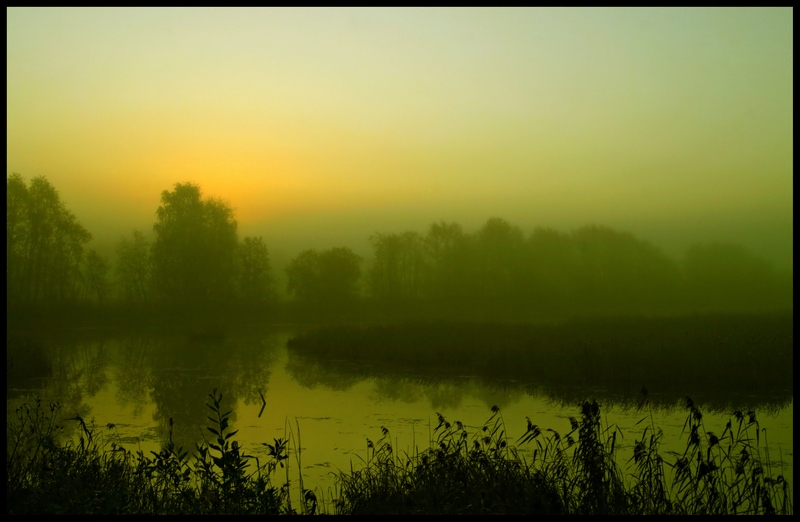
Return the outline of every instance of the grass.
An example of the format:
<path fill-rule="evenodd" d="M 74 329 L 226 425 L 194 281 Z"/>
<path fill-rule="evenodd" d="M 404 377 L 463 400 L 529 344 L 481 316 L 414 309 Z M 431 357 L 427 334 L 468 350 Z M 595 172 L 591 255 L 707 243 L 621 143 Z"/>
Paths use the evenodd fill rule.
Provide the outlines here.
<path fill-rule="evenodd" d="M 58 446 L 53 443 L 61 427 L 53 423 L 59 406 L 54 404 L 44 408 L 39 400 L 19 408 L 8 425 L 9 436 L 7 458 L 7 514 L 271 514 L 294 513 L 288 495 L 288 482 L 280 487 L 272 486 L 272 478 L 278 468 L 284 468 L 287 457 L 287 443 L 279 439 L 268 445 L 270 459 L 263 464 L 256 458 L 245 454 L 233 438 L 236 432 L 229 430 L 229 412 L 220 410 L 222 395 L 213 391 L 206 404 L 211 411 L 208 430 L 211 438 L 197 445 L 193 455 L 173 444 L 171 421 L 168 438 L 161 451 L 146 455 L 142 452 L 132 453 L 116 443 L 113 436 L 107 441 L 102 433 L 88 427 L 80 416 L 70 419 L 80 424 L 79 440 Z M 108 424 L 107 430 L 113 432 L 115 426 Z"/>
<path fill-rule="evenodd" d="M 509 440 L 498 408 L 493 408 L 493 415 L 482 428 L 472 433 L 461 422 L 449 423 L 440 414 L 434 443 L 430 449 L 415 456 L 395 456 L 387 429 L 380 440 L 372 446 L 372 456 L 363 468 L 338 475 L 339 495 L 334 504 L 337 514 L 778 514 L 793 513 L 791 492 L 787 481 L 763 468 L 758 435 L 760 431 L 754 412 L 743 414 L 737 411 L 720 437 L 704 430 L 701 413 L 687 397 L 686 448 L 683 454 L 670 454 L 666 459 L 658 452 L 662 433 L 651 424 L 644 429 L 623 469 L 617 462 L 617 437 L 622 433 L 614 427 L 601 428 L 599 404 L 585 401 L 580 408 L 580 419 L 570 418 L 572 430 L 563 436 L 552 430 L 543 431 L 528 419 L 528 430 L 513 445 Z"/>
<path fill-rule="evenodd" d="M 500 409 L 494 406 L 490 419 L 478 429 L 439 416 L 429 448 L 413 455 L 394 453 L 389 431 L 383 427 L 379 441 L 368 443 L 370 454 L 361 467 L 337 474 L 337 485 L 331 504 L 319 503 L 315 492 L 303 489 L 301 472 L 299 481 L 301 497 L 295 508 L 290 495 L 289 456 L 293 451 L 300 471 L 299 439 L 299 433 L 264 444 L 268 457 L 265 462 L 243 451 L 229 425 L 230 412 L 221 408 L 222 395 L 214 390 L 208 397 L 208 437 L 190 454 L 172 442 L 172 424 L 162 450 L 148 455 L 130 452 L 116 443 L 114 425 L 106 425 L 107 437 L 78 416 L 70 420 L 80 425 L 78 441 L 57 444 L 60 428 L 55 421 L 59 406 L 33 401 L 14 411 L 7 424 L 7 514 L 312 514 L 329 511 L 340 514 L 793 514 L 790 484 L 770 469 L 766 431 L 760 428 L 754 412 L 735 412 L 719 436 L 703 427 L 703 415 L 690 398 L 685 401 L 687 416 L 683 431 L 687 441 L 685 452 L 662 455 L 660 448 L 661 433 L 649 415 L 642 418 L 643 432 L 623 466 L 618 464 L 620 431 L 614 426 L 602 426 L 598 402 L 582 402 L 578 418 L 570 418 L 571 431 L 563 436 L 552 430 L 542 430 L 529 419 L 526 432 L 515 440 L 508 436 Z"/>

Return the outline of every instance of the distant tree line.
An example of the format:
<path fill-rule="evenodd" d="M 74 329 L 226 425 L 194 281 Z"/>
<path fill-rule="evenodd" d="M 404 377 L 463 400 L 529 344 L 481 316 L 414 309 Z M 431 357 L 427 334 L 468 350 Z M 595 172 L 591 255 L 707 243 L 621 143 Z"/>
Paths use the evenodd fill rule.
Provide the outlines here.
<path fill-rule="evenodd" d="M 764 261 L 739 246 L 717 243 L 694 245 L 688 249 L 682 262 L 676 262 L 655 246 L 628 233 L 601 226 L 586 226 L 569 233 L 538 227 L 527 236 L 517 227 L 500 218 L 490 218 L 476 233 L 465 233 L 457 223 L 433 222 L 424 236 L 416 232 L 372 235 L 374 260 L 367 276 L 370 293 L 374 298 L 385 302 L 422 299 L 431 299 L 451 305 L 468 301 L 492 310 L 506 308 L 559 313 L 654 313 L 687 310 L 754 309 L 787 307 L 791 305 L 791 282 L 777 273 Z"/>
<path fill-rule="evenodd" d="M 673 260 L 655 246 L 628 233 L 601 226 L 586 226 L 568 233 L 539 227 L 526 235 L 519 227 L 499 218 L 490 218 L 478 231 L 467 233 L 458 223 L 435 222 L 425 232 L 375 233 L 370 239 L 373 255 L 366 261 L 346 247 L 302 251 L 286 266 L 287 292 L 302 306 L 333 307 L 368 301 L 385 310 L 431 306 L 449 309 L 522 310 L 544 314 L 661 312 L 792 307 L 791 276 L 782 277 L 769 264 L 739 246 L 716 243 L 690 246 L 681 262 Z M 222 200 L 204 197 L 199 185 L 180 182 L 162 193 L 150 239 L 141 231 L 134 231 L 117 244 L 115 265 L 86 246 L 93 237 L 63 205 L 56 190 L 41 176 L 27 184 L 19 174 L 7 177 L 7 305 L 112 301 L 141 305 L 160 304 L 181 307 L 245 305 L 256 306 L 277 301 L 268 249 L 261 237 L 239 237 L 233 209 Z"/>

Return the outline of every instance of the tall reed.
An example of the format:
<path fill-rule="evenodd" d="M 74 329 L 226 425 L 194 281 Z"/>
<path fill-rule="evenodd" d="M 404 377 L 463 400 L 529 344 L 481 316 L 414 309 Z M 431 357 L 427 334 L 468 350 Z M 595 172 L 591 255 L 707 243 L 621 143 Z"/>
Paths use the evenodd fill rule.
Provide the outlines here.
<path fill-rule="evenodd" d="M 617 462 L 621 432 L 616 426 L 602 426 L 598 402 L 582 402 L 578 418 L 570 418 L 570 431 L 563 436 L 552 429 L 542 430 L 528 418 L 526 432 L 515 441 L 508 436 L 500 409 L 495 406 L 487 422 L 477 429 L 439 415 L 427 450 L 396 454 L 388 428 L 383 427 L 378 441 L 367 440 L 367 455 L 361 464 L 338 474 L 331 509 L 340 514 L 793 514 L 791 488 L 781 474 L 773 475 L 766 436 L 753 411 L 736 411 L 719 436 L 705 429 L 702 413 L 690 398 L 685 399 L 687 417 L 682 431 L 687 440 L 685 451 L 660 453 L 661 435 L 651 416 L 623 469 Z M 326 504 L 302 483 L 300 431 L 286 425 L 286 436 L 264 444 L 268 459 L 264 462 L 243 450 L 230 427 L 230 412 L 222 408 L 222 394 L 214 390 L 209 396 L 209 438 L 196 446 L 193 455 L 172 443 L 172 422 L 162 450 L 148 454 L 126 451 L 119 443 L 114 425 L 106 425 L 107 436 L 78 415 L 71 420 L 78 424 L 78 439 L 59 445 L 58 405 L 45 406 L 38 400 L 13 412 L 7 424 L 7 513 L 12 514 L 281 514 L 326 512 Z M 299 509 L 292 508 L 289 467 L 293 442 L 301 495 Z M 278 470 L 285 471 L 285 479 L 272 484 Z"/>

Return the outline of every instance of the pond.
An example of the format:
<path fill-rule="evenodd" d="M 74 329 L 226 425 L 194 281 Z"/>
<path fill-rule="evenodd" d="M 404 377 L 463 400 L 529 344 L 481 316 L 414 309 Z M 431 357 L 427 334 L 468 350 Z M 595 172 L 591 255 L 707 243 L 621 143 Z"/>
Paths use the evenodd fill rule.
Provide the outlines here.
<path fill-rule="evenodd" d="M 645 426 L 652 425 L 663 430 L 662 455 L 669 451 L 684 452 L 686 436 L 682 431 L 688 413 L 679 407 L 638 410 L 625 401 L 606 396 L 603 389 L 584 389 L 576 382 L 558 391 L 531 383 L 446 371 L 417 374 L 405 367 L 395 373 L 370 372 L 370 364 L 362 361 L 325 360 L 287 350 L 287 343 L 301 328 L 281 327 L 228 335 L 191 335 L 171 333 L 123 334 L 99 330 L 9 334 L 9 362 L 7 397 L 9 413 L 35 395 L 61 405 L 62 423 L 69 436 L 76 436 L 77 422 L 69 420 L 79 414 L 109 441 L 119 442 L 132 451 L 158 451 L 168 432 L 169 420 L 173 423 L 173 441 L 188 450 L 208 436 L 209 394 L 214 388 L 223 394 L 223 406 L 231 411 L 231 429 L 239 431 L 234 438 L 251 455 L 267 460 L 265 443 L 289 437 L 292 450 L 287 472 L 297 496 L 300 486 L 317 491 L 318 499 L 332 498 L 336 472 L 358 469 L 371 456 L 367 441 L 378 442 L 386 428 L 395 454 L 412 454 L 430 447 L 440 412 L 450 423 L 458 420 L 477 431 L 492 415 L 492 407 L 498 405 L 509 441 L 515 441 L 526 432 L 527 418 L 544 430 L 551 428 L 563 436 L 571 430 L 569 417 L 578 417 L 578 397 L 599 399 L 605 427 L 619 431 L 617 461 L 625 469 Z M 749 397 L 756 407 L 762 449 L 768 436 L 769 465 L 793 484 L 793 396 Z M 704 408 L 705 429 L 721 435 L 733 410 L 714 412 Z"/>

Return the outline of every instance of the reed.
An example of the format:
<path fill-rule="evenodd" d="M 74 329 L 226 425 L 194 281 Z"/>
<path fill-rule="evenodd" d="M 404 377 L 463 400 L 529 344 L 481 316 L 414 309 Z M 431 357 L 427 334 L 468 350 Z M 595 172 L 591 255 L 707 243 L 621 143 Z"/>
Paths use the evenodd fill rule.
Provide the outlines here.
<path fill-rule="evenodd" d="M 69 419 L 79 423 L 78 442 L 69 441 L 59 446 L 53 442 L 63 428 L 52 423 L 60 407 L 56 404 L 50 405 L 49 412 L 36 401 L 19 409 L 8 423 L 9 440 L 7 455 L 7 513 L 12 514 L 279 514 L 292 512 L 288 494 L 288 481 L 279 487 L 272 485 L 272 476 L 287 458 L 288 444 L 280 438 L 273 444 L 263 443 L 269 450 L 269 460 L 263 464 L 255 457 L 244 453 L 229 428 L 229 412 L 221 410 L 222 395 L 213 390 L 206 404 L 211 411 L 207 430 L 213 437 L 197 445 L 193 455 L 173 443 L 171 419 L 167 439 L 161 451 L 146 455 L 141 451 L 134 453 L 125 449 L 115 441 L 113 436 L 109 439 L 79 416 Z M 115 426 L 108 424 L 107 431 L 113 431 Z"/>
<path fill-rule="evenodd" d="M 78 424 L 78 440 L 59 444 L 58 406 L 34 401 L 13 412 L 7 424 L 7 514 L 314 514 L 327 512 L 329 506 L 334 514 L 793 514 L 791 488 L 782 475 L 771 470 L 765 430 L 760 427 L 754 411 L 736 411 L 719 436 L 705 429 L 702 411 L 687 397 L 684 452 L 660 452 L 661 433 L 650 414 L 640 421 L 646 424 L 623 468 L 618 463 L 618 427 L 602 425 L 598 402 L 582 402 L 577 418 L 570 418 L 570 431 L 563 435 L 528 421 L 526 432 L 515 440 L 507 434 L 502 414 L 496 406 L 482 427 L 470 427 L 438 414 L 428 449 L 411 454 L 395 452 L 389 430 L 384 427 L 377 442 L 367 441 L 367 453 L 360 465 L 338 474 L 331 504 L 318 503 L 317 492 L 305 489 L 300 474 L 301 506 L 293 508 L 290 496 L 290 455 L 293 450 L 299 475 L 302 469 L 299 423 L 296 434 L 287 424 L 287 438 L 263 444 L 269 456 L 265 462 L 241 449 L 230 426 L 230 412 L 222 408 L 222 394 L 214 390 L 209 396 L 208 437 L 190 454 L 172 442 L 172 422 L 162 450 L 148 454 L 127 451 L 115 439 L 115 427 L 109 424 L 103 432 L 77 416 L 70 420 Z"/>

